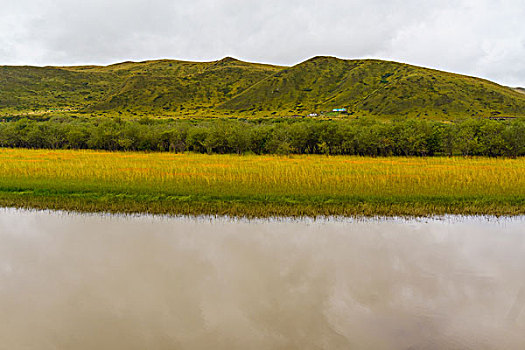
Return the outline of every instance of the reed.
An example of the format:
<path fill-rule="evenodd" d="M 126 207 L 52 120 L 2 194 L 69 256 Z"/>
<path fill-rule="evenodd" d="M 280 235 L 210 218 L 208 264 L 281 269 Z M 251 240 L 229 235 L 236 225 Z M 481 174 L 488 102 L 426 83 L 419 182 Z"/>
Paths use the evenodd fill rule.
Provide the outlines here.
<path fill-rule="evenodd" d="M 255 217 L 340 215 L 347 216 L 392 216 L 399 215 L 422 216 L 437 214 L 502 215 L 525 215 L 525 159 L 465 158 L 401 158 L 375 158 L 347 156 L 254 156 L 116 152 L 57 150 L 0 149 L 0 206 L 131 213 L 142 212 L 160 214 L 225 215 Z"/>

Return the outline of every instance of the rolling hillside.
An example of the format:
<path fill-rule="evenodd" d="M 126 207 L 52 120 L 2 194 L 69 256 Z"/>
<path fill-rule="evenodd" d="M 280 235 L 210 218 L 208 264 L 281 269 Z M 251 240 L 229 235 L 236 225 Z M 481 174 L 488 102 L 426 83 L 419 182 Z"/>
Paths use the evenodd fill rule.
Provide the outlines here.
<path fill-rule="evenodd" d="M 241 110 L 245 109 L 284 110 L 295 112 L 326 110 L 339 107 L 346 107 L 351 113 L 392 116 L 400 115 L 419 116 L 427 115 L 447 117 L 464 116 L 513 115 L 525 115 L 525 98 L 516 91 L 485 80 L 392 62 L 375 60 L 341 60 L 330 57 L 316 57 L 288 69 L 284 69 L 247 90 L 220 106 L 226 109 Z"/>
<path fill-rule="evenodd" d="M 292 67 L 284 67 L 244 62 L 231 58 L 210 62 L 192 62 L 169 60 L 138 62 L 127 62 L 106 66 L 50 67 L 22 67 L 0 66 L 0 114 L 39 114 L 83 112 L 94 114 L 149 114 L 161 116 L 217 116 L 221 115 L 258 116 L 274 115 L 281 116 L 317 113 L 345 107 L 351 115 L 370 115 L 384 117 L 405 116 L 438 119 L 454 119 L 460 117 L 525 116 L 525 95 L 520 90 L 501 86 L 486 80 L 393 62 L 376 60 L 343 60 L 331 57 L 315 57 Z"/>
<path fill-rule="evenodd" d="M 52 110 L 78 110 L 86 112 L 108 111 L 113 112 L 177 113 L 181 113 L 186 110 L 190 113 L 195 113 L 201 110 L 208 110 L 238 94 L 250 86 L 281 69 L 280 67 L 242 62 L 231 58 L 226 58 L 219 61 L 209 62 L 191 62 L 167 60 L 149 61 L 137 63 L 126 62 L 104 67 L 96 66 L 64 67 L 0 67 L 0 111 L 29 111 L 36 113 Z"/>

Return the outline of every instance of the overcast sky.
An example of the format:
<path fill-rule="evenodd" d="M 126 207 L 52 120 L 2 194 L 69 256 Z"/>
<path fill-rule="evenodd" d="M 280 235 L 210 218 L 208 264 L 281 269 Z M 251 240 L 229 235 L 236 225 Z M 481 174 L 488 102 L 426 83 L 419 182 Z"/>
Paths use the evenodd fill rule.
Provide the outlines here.
<path fill-rule="evenodd" d="M 483 77 L 503 84 L 525 86 L 525 0 L 211 0 L 0 0 L 0 64 L 62 65 L 79 64 L 107 64 L 127 60 L 141 60 L 161 58 L 207 61 L 229 56 L 245 60 L 286 65 L 292 65 L 316 55 L 331 55 L 343 58 L 382 58 Z"/>

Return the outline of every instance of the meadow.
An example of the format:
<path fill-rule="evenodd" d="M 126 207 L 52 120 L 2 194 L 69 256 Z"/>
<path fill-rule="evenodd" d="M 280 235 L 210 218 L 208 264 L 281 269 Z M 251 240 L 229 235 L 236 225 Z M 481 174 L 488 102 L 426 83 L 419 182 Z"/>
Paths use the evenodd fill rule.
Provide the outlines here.
<path fill-rule="evenodd" d="M 89 150 L 37 150 L 0 148 L 0 206 L 95 212 L 209 215 L 225 215 L 251 217 L 290 216 L 395 216 L 399 215 L 416 216 L 449 214 L 482 215 L 525 215 L 525 159 L 441 157 L 420 158 L 412 157 L 392 157 L 378 158 L 351 156 L 296 155 L 290 156 L 266 155 L 222 155 L 93 151 Z"/>

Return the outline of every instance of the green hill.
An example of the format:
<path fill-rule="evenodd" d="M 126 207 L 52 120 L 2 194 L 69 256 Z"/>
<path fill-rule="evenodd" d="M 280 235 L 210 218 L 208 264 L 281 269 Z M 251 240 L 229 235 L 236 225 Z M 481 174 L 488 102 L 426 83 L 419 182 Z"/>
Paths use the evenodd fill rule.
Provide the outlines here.
<path fill-rule="evenodd" d="M 377 60 L 343 60 L 331 57 L 315 57 L 292 67 L 284 67 L 244 62 L 231 58 L 210 62 L 192 62 L 169 60 L 138 62 L 127 62 L 106 66 L 50 67 L 22 67 L 0 66 L 0 114 L 38 114 L 82 112 L 96 114 L 149 114 L 161 116 L 217 116 L 221 115 L 258 116 L 272 115 L 281 116 L 326 112 L 336 108 L 346 108 L 350 114 L 356 115 L 426 117 L 436 119 L 454 119 L 460 117 L 525 116 L 525 95 L 520 90 L 502 86 L 486 80 L 393 62 Z"/>
<path fill-rule="evenodd" d="M 50 110 L 78 110 L 86 112 L 109 111 L 180 114 L 185 113 L 213 113 L 213 107 L 226 101 L 266 77 L 282 69 L 281 67 L 243 62 L 230 58 L 226 58 L 219 61 L 209 62 L 191 62 L 168 60 L 149 61 L 136 63 L 126 62 L 104 67 L 94 66 L 68 67 L 0 67 L 0 110 L 25 112 L 44 113 Z"/>
<path fill-rule="evenodd" d="M 482 79 L 470 77 L 393 62 L 374 60 L 342 60 L 330 57 L 316 57 L 288 69 L 285 69 L 262 81 L 220 106 L 225 109 L 242 110 L 285 110 L 291 113 L 328 110 L 345 107 L 352 113 L 388 116 L 435 116 L 445 117 L 466 116 L 488 116 L 494 114 L 517 116 L 525 115 L 525 97 L 513 90 Z"/>

